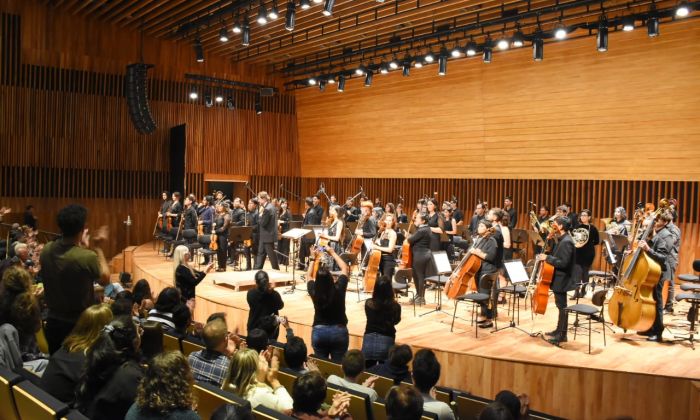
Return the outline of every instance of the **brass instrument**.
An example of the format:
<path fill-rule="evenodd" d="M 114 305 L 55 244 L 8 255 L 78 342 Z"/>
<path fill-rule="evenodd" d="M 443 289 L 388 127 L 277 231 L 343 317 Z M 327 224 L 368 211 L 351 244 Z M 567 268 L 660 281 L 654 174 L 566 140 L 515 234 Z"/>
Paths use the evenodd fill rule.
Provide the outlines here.
<path fill-rule="evenodd" d="M 556 218 L 556 216 L 553 216 L 543 222 L 540 222 L 534 212 L 535 211 L 530 211 L 529 214 L 530 221 L 535 231 L 539 233 L 544 233 L 549 234 L 553 232 L 555 228 L 551 225 Z"/>
<path fill-rule="evenodd" d="M 588 242 L 590 234 L 589 232 L 590 228 L 586 229 L 587 228 L 577 228 L 572 231 L 571 234 L 573 240 L 576 248 L 581 248 Z"/>

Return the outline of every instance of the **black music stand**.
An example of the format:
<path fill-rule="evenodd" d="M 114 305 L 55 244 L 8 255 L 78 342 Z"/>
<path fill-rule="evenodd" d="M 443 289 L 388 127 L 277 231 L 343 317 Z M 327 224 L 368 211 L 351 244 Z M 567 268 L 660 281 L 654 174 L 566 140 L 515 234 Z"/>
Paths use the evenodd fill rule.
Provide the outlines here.
<path fill-rule="evenodd" d="M 309 233 L 308 229 L 294 228 L 282 234 L 282 237 L 290 240 L 290 244 L 293 241 L 297 241 Z M 298 254 L 298 247 L 295 247 L 295 250 L 292 254 L 290 246 L 290 254 L 288 258 L 292 258 L 293 275 L 291 288 L 283 292 L 286 294 L 291 294 L 295 292 L 296 288 L 296 281 L 295 276 Z"/>
<path fill-rule="evenodd" d="M 436 251 L 431 253 L 437 272 L 437 279 L 434 279 L 434 275 L 430 282 L 435 282 L 437 285 L 436 293 L 438 294 L 438 302 L 435 309 L 419 315 L 421 317 L 436 312 L 441 312 L 449 316 L 453 315 L 441 309 L 442 301 L 442 286 L 443 282 L 442 277 L 445 274 L 451 275 L 453 270 L 446 252 L 444 251 Z M 424 280 L 428 281 L 429 277 Z M 447 279 L 445 281 L 446 284 Z"/>
<path fill-rule="evenodd" d="M 273 251 L 278 255 L 278 259 L 280 257 L 286 258 L 287 264 L 282 264 L 285 265 L 285 272 L 288 272 L 289 262 L 289 256 L 279 251 L 279 241 L 277 241 L 277 248 Z M 287 231 L 289 231 L 296 228 L 301 228 L 302 222 L 300 221 L 290 221 L 288 222 L 289 228 Z M 281 234 L 284 239 L 289 239 L 286 237 L 284 237 L 284 233 Z M 291 243 L 291 238 L 290 240 L 290 245 Z"/>
<path fill-rule="evenodd" d="M 529 283 L 530 279 L 521 260 L 518 259 L 504 262 L 505 268 L 511 283 L 511 287 L 499 288 L 497 278 L 493 286 L 497 290 L 502 290 L 512 288 L 512 294 L 509 304 L 509 311 L 511 311 L 511 319 L 507 326 L 490 331 L 493 333 L 510 328 L 514 328 L 529 335 L 533 334 L 519 327 L 516 321 L 516 310 L 518 310 L 518 323 L 519 321 L 519 310 L 518 306 L 519 300 L 519 293 L 517 289 L 518 285 Z M 512 308 L 510 308 L 511 303 L 512 301 Z"/>
<path fill-rule="evenodd" d="M 234 226 L 229 229 L 229 242 L 238 243 L 242 244 L 248 240 L 252 240 L 253 226 Z M 238 270 L 241 271 L 241 266 L 240 257 L 239 255 L 238 262 Z M 256 251 L 251 248 L 250 250 L 251 254 Z M 253 260 L 253 255 L 251 255 L 251 265 Z"/>

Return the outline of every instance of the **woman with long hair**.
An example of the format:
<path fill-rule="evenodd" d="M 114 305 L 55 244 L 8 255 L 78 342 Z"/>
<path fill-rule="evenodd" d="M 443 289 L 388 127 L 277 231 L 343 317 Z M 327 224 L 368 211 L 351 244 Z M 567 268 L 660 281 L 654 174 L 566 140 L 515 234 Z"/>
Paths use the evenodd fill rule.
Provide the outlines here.
<path fill-rule="evenodd" d="M 379 227 L 378 237 L 373 244 L 373 249 L 381 251 L 381 259 L 379 268 L 379 272 L 383 275 L 391 279 L 393 276 L 396 263 L 395 250 L 397 239 L 395 214 L 391 213 L 385 213 L 378 225 Z"/>
<path fill-rule="evenodd" d="M 327 233 L 321 233 L 319 237 L 323 239 L 329 240 L 328 247 L 332 247 L 335 252 L 339 254 L 342 253 L 342 245 L 341 247 L 344 229 L 344 219 L 343 221 L 344 213 L 341 207 L 337 206 L 331 206 L 328 212 L 328 217 L 327 221 L 328 227 Z"/>
<path fill-rule="evenodd" d="M 19 349 L 23 360 L 32 360 L 43 357 L 37 347 L 35 335 L 41 328 L 41 311 L 34 293 L 33 280 L 30 273 L 22 267 L 12 266 L 3 273 L 0 285 L 0 325 L 8 323 L 14 326 L 17 331 L 19 339 Z M 36 366 L 39 372 L 44 369 L 46 361 L 40 366 Z"/>
<path fill-rule="evenodd" d="M 288 207 L 288 201 L 284 198 L 279 198 L 279 208 L 278 221 L 279 227 L 278 231 L 283 234 L 289 230 L 289 223 L 292 219 L 292 214 Z M 278 251 L 282 254 L 279 258 L 279 263 L 283 265 L 288 265 L 289 263 L 288 257 L 290 244 L 290 240 L 287 238 L 280 237 L 278 243 Z"/>
<path fill-rule="evenodd" d="M 416 216 L 415 222 L 418 227 L 416 231 L 406 240 L 410 243 L 413 260 L 412 269 L 416 290 L 415 303 L 423 305 L 425 302 L 425 279 L 428 275 L 429 270 L 433 267 L 431 252 L 432 234 L 431 229 L 428 225 L 428 214 L 422 212 Z"/>
<path fill-rule="evenodd" d="M 155 419 L 172 420 L 199 420 L 200 416 L 193 410 L 195 403 L 195 398 L 192 391 L 194 380 L 190 367 L 184 355 L 178 351 L 162 353 L 154 357 L 149 364 L 144 377 L 139 385 L 135 402 L 129 409 L 124 420 L 151 420 Z"/>
<path fill-rule="evenodd" d="M 398 203 L 396 207 L 396 212 L 397 222 L 400 223 L 408 223 L 408 217 L 404 210 L 403 205 L 404 204 Z"/>
<path fill-rule="evenodd" d="M 387 360 L 389 348 L 394 345 L 396 332 L 395 326 L 401 321 L 401 306 L 396 302 L 391 280 L 387 275 L 382 275 L 377 281 L 371 298 L 365 301 L 366 324 L 362 346 L 362 352 L 365 358 L 367 367 L 372 366 L 378 362 L 383 362 Z"/>
<path fill-rule="evenodd" d="M 255 273 L 255 279 L 256 287 L 247 291 L 247 302 L 249 306 L 249 312 L 247 324 L 247 330 L 249 334 L 254 328 L 260 328 L 260 321 L 265 317 L 271 315 L 279 315 L 279 311 L 284 308 L 284 303 L 280 294 L 274 290 L 269 280 L 268 274 L 261 270 Z M 275 335 L 268 337 L 276 340 L 280 331 L 278 328 Z"/>
<path fill-rule="evenodd" d="M 72 402 L 75 397 L 75 389 L 80 377 L 81 372 L 86 364 L 86 353 L 102 334 L 103 328 L 112 321 L 113 316 L 110 306 L 106 304 L 98 304 L 89 307 L 82 313 L 71 333 L 64 341 L 60 349 L 53 354 L 41 379 L 41 388 L 65 403 Z"/>
<path fill-rule="evenodd" d="M 133 285 L 132 291 L 134 303 L 138 305 L 139 309 L 139 317 L 143 323 L 146 317 L 147 319 L 148 313 L 154 306 L 154 300 L 150 286 L 150 285 L 146 279 L 140 279 Z"/>
<path fill-rule="evenodd" d="M 179 289 L 172 287 L 167 287 L 160 292 L 153 309 L 149 311 L 147 321 L 155 321 L 161 323 L 164 331 L 169 332 L 175 331 L 176 327 L 174 319 L 174 312 L 176 308 L 181 302 L 181 297 Z"/>
<path fill-rule="evenodd" d="M 228 253 L 228 242 L 229 228 L 231 224 L 231 218 L 228 211 L 229 206 L 221 202 L 216 204 L 215 208 L 216 212 L 214 219 L 215 228 L 214 230 L 217 236 L 217 259 L 218 265 L 217 272 L 225 272 Z"/>
<path fill-rule="evenodd" d="M 314 305 L 314 317 L 312 333 L 312 345 L 315 355 L 332 359 L 337 362 L 341 361 L 349 345 L 349 337 L 347 327 L 348 320 L 345 309 L 345 298 L 348 282 L 348 266 L 332 248 L 327 248 L 326 253 L 331 256 L 340 269 L 341 273 L 335 281 L 327 265 L 320 267 L 314 280 L 307 282 L 308 290 Z M 310 276 L 313 268 L 311 264 L 308 274 Z"/>
<path fill-rule="evenodd" d="M 294 402 L 286 389 L 282 386 L 277 378 L 277 373 L 279 369 L 279 360 L 270 350 L 266 350 L 259 354 L 254 350 L 248 348 L 238 350 L 232 357 L 230 365 L 230 372 L 221 389 L 230 391 L 249 401 L 252 407 L 261 405 L 280 412 L 290 412 Z"/>
<path fill-rule="evenodd" d="M 180 245 L 176 247 L 173 256 L 173 266 L 175 285 L 181 292 L 181 298 L 184 302 L 195 298 L 195 288 L 205 277 L 207 273 L 193 269 L 190 263 L 191 257 L 191 253 L 188 247 L 184 245 Z M 206 268 L 208 272 L 214 267 L 211 265 Z"/>
<path fill-rule="evenodd" d="M 480 270 L 476 273 L 475 278 L 479 293 L 490 295 L 494 301 L 496 296 L 493 296 L 493 282 L 489 280 L 486 276 L 497 272 L 498 270 L 496 263 L 498 247 L 496 240 L 493 236 L 495 229 L 490 221 L 483 219 L 478 222 L 477 229 L 477 235 L 471 253 L 482 259 Z M 477 324 L 481 328 L 488 328 L 492 326 L 492 320 L 494 316 L 493 306 L 495 306 L 495 301 L 488 304 L 480 304 L 482 317 Z"/>
<path fill-rule="evenodd" d="M 104 327 L 103 332 L 94 344 L 88 349 L 86 365 L 76 391 L 76 407 L 84 414 L 93 419 L 122 420 L 137 396 L 137 387 L 143 376 L 143 370 L 139 363 L 141 327 L 136 325 L 130 316 L 120 316 Z"/>
<path fill-rule="evenodd" d="M 436 199 L 432 198 L 427 201 L 428 220 L 426 224 L 430 227 L 431 235 L 431 240 L 430 247 L 431 251 L 439 251 L 441 248 L 441 243 L 440 238 L 445 228 L 443 216 L 438 211 L 438 203 Z"/>

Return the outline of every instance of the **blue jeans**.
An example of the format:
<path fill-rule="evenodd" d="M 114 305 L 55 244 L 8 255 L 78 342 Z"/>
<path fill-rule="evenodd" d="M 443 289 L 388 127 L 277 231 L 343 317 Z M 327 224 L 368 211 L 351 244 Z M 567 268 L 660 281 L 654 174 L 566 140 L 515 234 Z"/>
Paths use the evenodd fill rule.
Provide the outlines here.
<path fill-rule="evenodd" d="M 340 362 L 348 349 L 349 343 L 349 337 L 347 327 L 338 325 L 315 325 L 312 331 L 312 345 L 315 356 L 332 359 L 333 361 Z"/>
<path fill-rule="evenodd" d="M 380 362 L 386 361 L 388 358 L 388 351 L 390 347 L 394 345 L 395 339 L 394 337 L 384 335 L 376 333 L 370 333 L 364 335 L 362 347 L 362 352 L 366 360 L 372 360 Z"/>

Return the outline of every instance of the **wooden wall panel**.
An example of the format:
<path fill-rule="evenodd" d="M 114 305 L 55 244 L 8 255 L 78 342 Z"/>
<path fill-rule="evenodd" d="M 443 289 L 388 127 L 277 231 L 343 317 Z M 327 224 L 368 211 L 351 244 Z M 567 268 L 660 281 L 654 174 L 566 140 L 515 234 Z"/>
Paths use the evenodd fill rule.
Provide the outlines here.
<path fill-rule="evenodd" d="M 695 117 L 700 109 L 700 50 L 687 46 L 700 36 L 700 21 L 691 20 L 662 25 L 659 38 L 648 38 L 644 30 L 611 33 L 608 53 L 597 53 L 593 37 L 546 44 L 544 61 L 533 63 L 531 47 L 495 53 L 492 64 L 483 64 L 480 58 L 449 61 L 447 76 L 437 76 L 437 65 L 412 70 L 409 78 L 396 72 L 386 75 L 376 74 L 372 87 L 363 87 L 360 79 L 349 80 L 344 93 L 339 93 L 330 85 L 323 94 L 313 87 L 296 91 L 302 173 L 303 177 L 450 178 L 613 179 L 700 180 L 700 138 Z"/>

